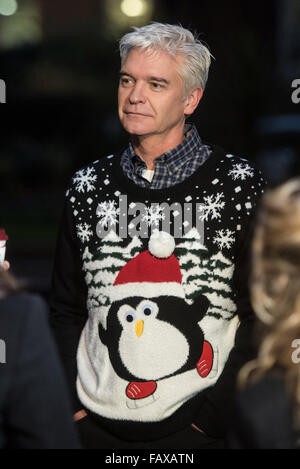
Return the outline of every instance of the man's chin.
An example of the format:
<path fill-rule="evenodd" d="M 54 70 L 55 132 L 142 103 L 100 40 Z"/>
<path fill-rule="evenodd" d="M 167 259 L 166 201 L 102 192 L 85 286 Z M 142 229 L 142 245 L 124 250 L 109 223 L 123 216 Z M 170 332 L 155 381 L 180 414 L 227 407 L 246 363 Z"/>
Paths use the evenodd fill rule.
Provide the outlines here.
<path fill-rule="evenodd" d="M 152 134 L 154 132 L 150 130 L 152 129 L 143 128 L 143 127 L 127 125 L 123 125 L 124 129 L 132 136 L 141 137 L 145 137 Z"/>

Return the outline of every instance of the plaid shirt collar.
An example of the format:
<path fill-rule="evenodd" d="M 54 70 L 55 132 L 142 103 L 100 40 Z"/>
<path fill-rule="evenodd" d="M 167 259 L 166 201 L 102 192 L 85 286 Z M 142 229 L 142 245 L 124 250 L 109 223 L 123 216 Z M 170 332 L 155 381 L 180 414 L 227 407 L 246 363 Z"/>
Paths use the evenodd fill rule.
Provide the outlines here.
<path fill-rule="evenodd" d="M 196 128 L 193 124 L 186 124 L 184 130 L 185 138 L 181 144 L 160 156 L 155 159 L 155 163 L 162 163 L 166 165 L 171 174 L 179 170 L 187 161 L 192 156 L 198 151 L 202 144 L 201 139 Z M 130 141 L 126 150 L 125 150 L 127 159 L 131 162 L 132 168 L 138 171 L 141 169 L 146 169 L 146 163 L 135 153 L 131 142 Z"/>

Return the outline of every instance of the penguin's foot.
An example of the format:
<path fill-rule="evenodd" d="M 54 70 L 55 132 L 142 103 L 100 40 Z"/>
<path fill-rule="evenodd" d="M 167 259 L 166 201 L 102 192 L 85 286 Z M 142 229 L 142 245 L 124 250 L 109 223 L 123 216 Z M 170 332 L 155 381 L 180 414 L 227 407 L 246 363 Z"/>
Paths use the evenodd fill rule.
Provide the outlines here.
<path fill-rule="evenodd" d="M 204 340 L 202 353 L 200 358 L 196 365 L 199 375 L 204 378 L 205 377 L 209 374 L 212 368 L 213 360 L 213 350 L 209 342 L 205 341 Z"/>
<path fill-rule="evenodd" d="M 127 397 L 134 400 L 138 399 L 142 399 L 149 396 L 154 393 L 157 387 L 157 385 L 155 381 L 148 381 L 144 382 L 130 382 L 127 387 L 126 389 L 126 393 Z"/>

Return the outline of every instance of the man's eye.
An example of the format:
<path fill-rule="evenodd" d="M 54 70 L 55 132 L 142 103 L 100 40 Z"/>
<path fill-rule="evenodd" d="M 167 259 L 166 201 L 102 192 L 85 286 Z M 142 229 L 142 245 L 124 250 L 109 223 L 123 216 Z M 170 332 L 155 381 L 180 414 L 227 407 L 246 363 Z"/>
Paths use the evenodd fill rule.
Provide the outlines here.
<path fill-rule="evenodd" d="M 156 90 L 160 90 L 164 87 L 159 83 L 158 83 L 152 82 L 154 83 L 151 83 L 152 88 Z"/>
<path fill-rule="evenodd" d="M 132 80 L 128 78 L 122 78 L 121 77 L 120 82 L 122 85 L 123 86 L 131 86 L 132 84 Z"/>

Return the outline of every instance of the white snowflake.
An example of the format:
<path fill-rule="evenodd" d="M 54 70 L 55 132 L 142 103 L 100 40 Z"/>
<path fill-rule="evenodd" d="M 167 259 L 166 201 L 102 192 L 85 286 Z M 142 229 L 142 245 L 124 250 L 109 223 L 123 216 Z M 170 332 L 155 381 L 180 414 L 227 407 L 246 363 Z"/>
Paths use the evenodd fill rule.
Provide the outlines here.
<path fill-rule="evenodd" d="M 145 213 L 142 218 L 142 221 L 146 221 L 148 225 L 149 226 L 153 226 L 151 225 L 157 226 L 159 225 L 159 221 L 165 219 L 165 214 L 163 214 L 163 209 L 158 205 L 160 204 L 153 204 L 149 207 L 145 207 Z"/>
<path fill-rule="evenodd" d="M 118 222 L 118 218 L 120 211 L 120 209 L 116 207 L 116 202 L 111 200 L 107 202 L 101 202 L 98 206 L 96 211 L 96 215 L 100 218 L 101 218 L 100 223 L 102 227 L 107 227 L 109 223 L 110 225 L 114 225 Z"/>
<path fill-rule="evenodd" d="M 91 229 L 91 225 L 89 225 L 86 223 L 83 223 L 76 225 L 77 230 L 77 234 L 82 243 L 87 242 L 91 239 L 90 238 L 93 234 L 92 230 Z"/>
<path fill-rule="evenodd" d="M 95 169 L 92 167 L 88 167 L 88 168 L 78 171 L 73 178 L 73 181 L 76 185 L 75 189 L 79 192 L 83 192 L 83 194 L 86 190 L 88 192 L 96 189 L 93 183 L 97 180 L 97 177 L 95 173 Z"/>
<path fill-rule="evenodd" d="M 216 231 L 216 235 L 213 239 L 213 243 L 218 245 L 219 249 L 221 249 L 225 248 L 230 249 L 232 245 L 235 241 L 234 232 L 228 229 L 224 230 L 222 229 Z"/>
<path fill-rule="evenodd" d="M 211 216 L 211 219 L 216 219 L 221 217 L 220 210 L 224 208 L 225 204 L 225 200 L 221 200 L 224 198 L 224 193 L 218 193 L 215 195 L 211 195 L 204 197 L 204 202 L 206 203 L 202 205 L 198 210 L 200 213 L 200 219 L 203 221 L 207 221 Z"/>
<path fill-rule="evenodd" d="M 228 173 L 228 175 L 232 176 L 233 180 L 237 180 L 239 179 L 244 180 L 248 177 L 253 177 L 254 175 L 254 171 L 252 167 L 245 163 L 239 163 L 234 165 L 233 164 L 233 169 L 231 169 Z"/>

